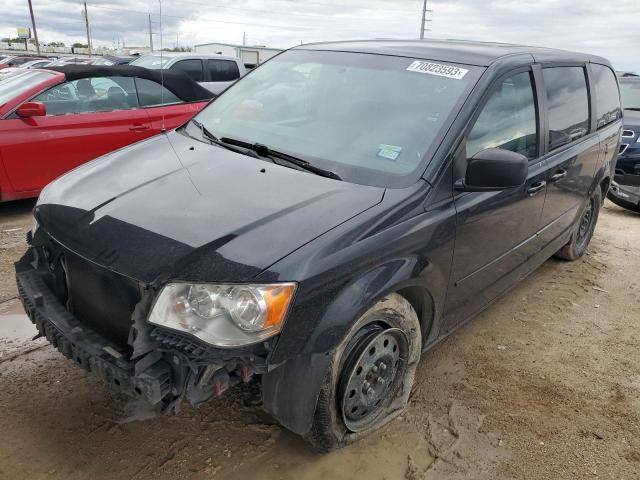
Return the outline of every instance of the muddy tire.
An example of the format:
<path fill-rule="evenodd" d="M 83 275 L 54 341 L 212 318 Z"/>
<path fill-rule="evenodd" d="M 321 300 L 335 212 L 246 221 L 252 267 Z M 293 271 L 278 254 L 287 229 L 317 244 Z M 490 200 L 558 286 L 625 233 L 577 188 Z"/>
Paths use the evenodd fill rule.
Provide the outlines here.
<path fill-rule="evenodd" d="M 598 218 L 599 212 L 603 202 L 602 195 L 600 188 L 596 188 L 583 207 L 578 217 L 569 242 L 555 254 L 555 257 L 571 261 L 576 260 L 584 255 L 593 235 Z"/>
<path fill-rule="evenodd" d="M 343 447 L 379 428 L 400 414 L 408 402 L 422 348 L 420 326 L 416 313 L 405 298 L 397 294 L 391 294 L 382 299 L 356 321 L 337 348 L 333 351 L 329 369 L 319 396 L 313 420 L 312 429 L 308 439 L 317 450 L 324 452 Z"/>

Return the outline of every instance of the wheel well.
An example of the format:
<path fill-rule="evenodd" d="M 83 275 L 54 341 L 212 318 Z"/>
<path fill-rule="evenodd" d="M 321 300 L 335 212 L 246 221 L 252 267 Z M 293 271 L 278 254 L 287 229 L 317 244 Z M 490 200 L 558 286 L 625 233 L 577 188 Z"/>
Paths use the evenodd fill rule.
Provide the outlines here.
<path fill-rule="evenodd" d="M 423 344 L 429 336 L 433 321 L 434 314 L 433 309 L 433 302 L 431 297 L 427 291 L 420 287 L 412 286 L 398 290 L 397 293 L 405 298 L 411 305 L 418 317 L 422 332 Z"/>
<path fill-rule="evenodd" d="M 602 200 L 603 204 L 611 182 L 610 177 L 605 177 L 600 184 L 601 191 L 602 195 Z"/>

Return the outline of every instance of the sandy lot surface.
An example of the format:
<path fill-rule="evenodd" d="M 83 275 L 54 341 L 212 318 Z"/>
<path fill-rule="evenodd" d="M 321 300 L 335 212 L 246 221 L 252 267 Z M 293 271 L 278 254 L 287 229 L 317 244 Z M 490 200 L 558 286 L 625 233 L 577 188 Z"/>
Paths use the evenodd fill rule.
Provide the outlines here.
<path fill-rule="evenodd" d="M 141 405 L 129 405 L 41 340 L 28 340 L 35 332 L 17 303 L 11 263 L 23 253 L 31 203 L 0 206 L 0 453 L 0 479 L 262 479 L 497 479 L 531 479 L 640 478 L 640 303 L 640 216 L 606 203 L 588 255 L 576 263 L 551 260 L 467 326 L 423 356 L 408 411 L 380 432 L 346 449 L 327 455 L 316 454 L 300 439 L 277 426 L 254 405 L 255 393 L 251 387 L 236 389 L 223 398 L 196 409 L 186 407 L 181 414 L 149 418 Z"/>

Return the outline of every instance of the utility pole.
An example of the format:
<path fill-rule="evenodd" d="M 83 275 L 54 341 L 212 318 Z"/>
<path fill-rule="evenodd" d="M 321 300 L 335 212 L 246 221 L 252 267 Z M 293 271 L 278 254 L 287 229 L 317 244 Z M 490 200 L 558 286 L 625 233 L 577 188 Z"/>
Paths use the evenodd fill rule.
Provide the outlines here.
<path fill-rule="evenodd" d="M 243 46 L 246 46 L 246 32 L 243 32 Z"/>
<path fill-rule="evenodd" d="M 150 51 L 150 53 L 153 53 L 154 49 L 153 48 L 153 40 L 151 15 L 150 14 L 148 15 L 149 31 Z"/>
<path fill-rule="evenodd" d="M 87 39 L 87 44 L 89 51 L 89 56 L 93 55 L 92 54 L 92 49 L 90 33 L 88 15 L 87 5 L 85 1 L 84 3 L 84 13 L 86 29 Z"/>
<path fill-rule="evenodd" d="M 427 15 L 431 15 L 433 12 L 433 10 L 427 8 L 427 0 L 424 0 L 423 3 L 422 16 L 420 32 L 420 39 L 424 39 L 425 31 L 431 31 L 431 26 L 432 20 L 429 18 L 427 18 Z M 429 25 L 427 28 L 427 23 Z"/>
<path fill-rule="evenodd" d="M 40 49 L 39 42 L 37 34 L 35 19 L 33 11 L 32 4 L 31 0 L 28 0 L 28 2 L 30 13 L 32 24 L 33 31 L 36 45 L 37 54 L 40 55 Z M 25 39 L 25 47 L 27 42 Z"/>

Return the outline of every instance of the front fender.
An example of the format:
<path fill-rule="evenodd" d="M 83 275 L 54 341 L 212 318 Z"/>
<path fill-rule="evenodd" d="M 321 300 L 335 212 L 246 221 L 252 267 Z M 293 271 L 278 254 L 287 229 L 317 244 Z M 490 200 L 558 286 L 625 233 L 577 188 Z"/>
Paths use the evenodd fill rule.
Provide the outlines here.
<path fill-rule="evenodd" d="M 449 277 L 455 231 L 455 212 L 452 202 L 434 210 L 416 215 L 403 222 L 342 249 L 336 249 L 333 241 L 326 247 L 313 246 L 290 260 L 290 264 L 307 270 L 310 257 L 315 265 L 320 255 L 326 264 L 335 265 L 300 282 L 295 302 L 276 346 L 269 359 L 269 364 L 275 367 L 262 377 L 264 408 L 287 428 L 301 435 L 309 432 L 319 392 L 326 375 L 331 355 L 353 323 L 371 306 L 391 292 L 401 292 L 413 304 L 424 298 L 422 313 L 417 311 L 423 325 L 429 332 L 428 338 L 423 336 L 425 345 L 437 336 Z M 333 232 L 334 238 L 341 238 L 340 232 Z M 283 267 L 279 267 L 280 273 L 287 270 Z"/>

